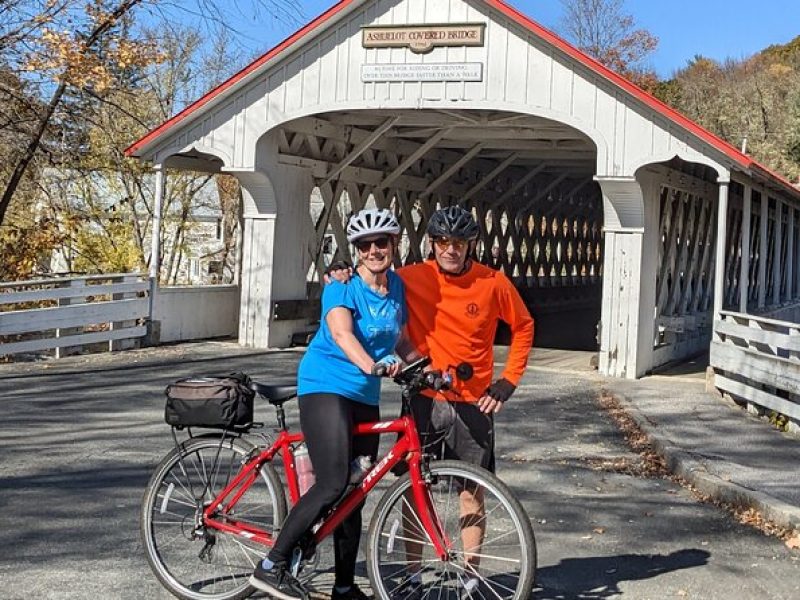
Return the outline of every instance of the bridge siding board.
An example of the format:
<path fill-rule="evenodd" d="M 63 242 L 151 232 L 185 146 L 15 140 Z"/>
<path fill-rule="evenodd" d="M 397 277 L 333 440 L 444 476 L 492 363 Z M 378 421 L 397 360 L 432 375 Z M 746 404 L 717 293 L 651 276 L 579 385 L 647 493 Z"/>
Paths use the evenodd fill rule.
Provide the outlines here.
<path fill-rule="evenodd" d="M 798 405 L 769 393 L 762 390 L 756 389 L 745 383 L 731 379 L 722 375 L 717 374 L 715 378 L 715 383 L 716 387 L 723 391 L 745 399 L 758 405 L 785 415 L 797 421 L 800 421 L 800 408 Z"/>
<path fill-rule="evenodd" d="M 445 0 L 420 4 L 418 0 L 402 0 L 391 5 L 371 2 L 349 14 L 327 30 L 323 30 L 302 49 L 279 58 L 269 69 L 229 93 L 233 100 L 210 108 L 211 117 L 190 119 L 176 125 L 153 149 L 154 155 L 179 153 L 196 146 L 198 142 L 234 160 L 227 168 L 250 168 L 255 164 L 256 140 L 267 130 L 302 115 L 325 112 L 337 105 L 381 104 L 395 102 L 413 107 L 418 97 L 434 103 L 456 98 L 462 101 L 501 103 L 511 108 L 525 106 L 557 121 L 582 123 L 597 130 L 598 138 L 609 141 L 598 157 L 599 175 L 623 175 L 634 170 L 642 156 L 665 156 L 676 153 L 699 158 L 707 151 L 705 143 L 689 138 L 653 108 L 642 109 L 642 104 L 580 63 L 548 44 L 510 18 L 495 11 L 475 7 L 465 0 Z M 427 23 L 455 19 L 488 23 L 485 47 L 436 48 L 423 57 L 406 49 L 364 49 L 361 45 L 361 26 L 369 24 L 402 25 L 419 21 L 423 14 Z M 450 60 L 485 63 L 485 76 L 483 82 L 414 82 L 373 83 L 361 82 L 360 64 L 446 62 Z"/>
<path fill-rule="evenodd" d="M 0 344 L 0 355 L 10 355 L 14 354 L 36 352 L 49 349 L 79 346 L 108 341 L 133 340 L 147 335 L 147 326 L 134 326 L 133 327 L 121 328 L 106 331 L 69 335 L 61 337 L 49 337 L 33 340 Z"/>
<path fill-rule="evenodd" d="M 129 293 L 148 292 L 150 284 L 147 280 L 142 282 L 87 286 L 78 288 L 74 287 L 60 287 L 41 290 L 7 293 L 0 293 L 0 305 L 30 303 L 50 300 L 82 298 L 120 293 Z M 55 284 L 62 283 L 56 280 Z"/>
<path fill-rule="evenodd" d="M 42 331 L 51 329 L 76 327 L 88 324 L 96 324 L 148 317 L 149 301 L 145 298 L 56 307 L 52 308 L 35 309 L 3 313 L 0 322 L 0 335 L 12 335 L 25 333 L 33 330 Z"/>

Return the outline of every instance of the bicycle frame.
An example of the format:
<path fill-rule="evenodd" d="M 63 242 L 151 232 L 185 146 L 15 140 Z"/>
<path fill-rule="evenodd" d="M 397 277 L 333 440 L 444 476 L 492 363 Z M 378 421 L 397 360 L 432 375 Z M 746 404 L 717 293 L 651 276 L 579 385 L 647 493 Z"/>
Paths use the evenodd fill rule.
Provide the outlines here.
<path fill-rule="evenodd" d="M 422 474 L 422 449 L 415 423 L 409 415 L 394 420 L 358 424 L 355 428 L 354 435 L 369 435 L 395 433 L 401 434 L 392 448 L 368 471 L 359 484 L 344 497 L 322 521 L 320 527 L 314 532 L 313 541 L 318 543 L 332 533 L 353 510 L 359 505 L 383 477 L 400 461 L 408 462 L 412 488 L 412 496 L 418 516 L 440 560 L 447 558 L 451 544 L 447 538 L 433 508 L 432 501 Z M 253 526 L 230 517 L 237 503 L 259 476 L 260 468 L 281 453 L 292 505 L 296 504 L 300 497 L 297 475 L 294 464 L 292 445 L 304 441 L 304 435 L 281 430 L 274 443 L 255 457 L 247 461 L 233 480 L 204 510 L 203 516 L 206 527 L 226 532 L 271 547 L 275 540 L 269 533 Z M 216 517 L 220 514 L 225 515 L 225 521 Z"/>

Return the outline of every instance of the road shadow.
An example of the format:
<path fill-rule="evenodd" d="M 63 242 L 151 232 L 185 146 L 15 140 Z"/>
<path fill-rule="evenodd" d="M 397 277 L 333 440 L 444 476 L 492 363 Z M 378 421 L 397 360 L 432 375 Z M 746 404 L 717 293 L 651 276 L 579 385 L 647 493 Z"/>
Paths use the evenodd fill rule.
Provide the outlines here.
<path fill-rule="evenodd" d="M 650 579 L 666 573 L 706 565 L 710 556 L 708 551 L 696 549 L 686 549 L 666 554 L 629 554 L 610 556 L 564 559 L 555 565 L 538 569 L 536 577 L 536 585 L 533 597 L 538 600 L 550 599 L 563 600 L 576 598 L 585 599 L 603 599 L 624 594 L 619 587 L 619 582 Z"/>

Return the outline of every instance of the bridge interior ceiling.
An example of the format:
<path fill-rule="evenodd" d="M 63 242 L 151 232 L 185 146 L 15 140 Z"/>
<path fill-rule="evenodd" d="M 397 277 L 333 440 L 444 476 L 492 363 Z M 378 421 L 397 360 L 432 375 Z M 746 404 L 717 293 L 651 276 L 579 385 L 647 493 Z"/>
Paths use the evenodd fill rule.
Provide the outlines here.
<path fill-rule="evenodd" d="M 520 288 L 596 288 L 602 270 L 602 194 L 594 180 L 596 149 L 588 137 L 567 125 L 527 115 L 499 112 L 425 110 L 407 111 L 368 110 L 327 114 L 304 118 L 284 124 L 278 133 L 278 163 L 310 169 L 316 186 L 310 209 L 315 235 L 310 249 L 317 271 L 323 271 L 326 261 L 350 257 L 345 231 L 347 216 L 353 211 L 372 206 L 394 210 L 401 224 L 401 250 L 397 265 L 423 260 L 428 254 L 424 227 L 433 211 L 442 206 L 459 204 L 473 211 L 482 232 L 476 250 L 478 261 L 505 271 Z"/>

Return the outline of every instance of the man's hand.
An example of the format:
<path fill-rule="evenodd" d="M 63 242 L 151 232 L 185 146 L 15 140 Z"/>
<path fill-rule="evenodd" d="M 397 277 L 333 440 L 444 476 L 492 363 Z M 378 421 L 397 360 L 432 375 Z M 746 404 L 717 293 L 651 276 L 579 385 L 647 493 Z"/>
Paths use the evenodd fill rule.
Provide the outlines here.
<path fill-rule="evenodd" d="M 353 273 L 353 268 L 347 261 L 338 261 L 331 264 L 328 268 L 323 277 L 324 283 L 327 284 L 334 280 L 344 283 L 348 283 Z"/>
<path fill-rule="evenodd" d="M 504 378 L 500 378 L 488 387 L 484 394 L 478 399 L 477 403 L 479 410 L 484 413 L 489 414 L 495 414 L 500 412 L 508 399 L 512 395 L 516 388 L 511 382 Z"/>

